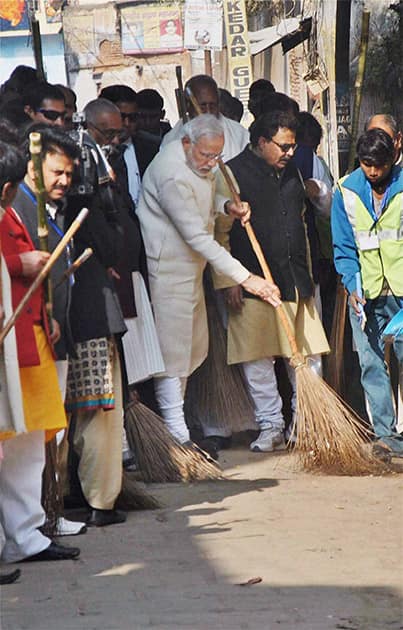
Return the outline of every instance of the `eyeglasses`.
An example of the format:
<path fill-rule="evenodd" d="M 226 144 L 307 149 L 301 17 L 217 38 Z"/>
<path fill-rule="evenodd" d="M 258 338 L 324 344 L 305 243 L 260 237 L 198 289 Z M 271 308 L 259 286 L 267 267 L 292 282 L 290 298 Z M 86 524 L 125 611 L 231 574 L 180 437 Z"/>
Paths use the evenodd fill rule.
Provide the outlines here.
<path fill-rule="evenodd" d="M 297 148 L 298 147 L 297 143 L 290 143 L 280 144 L 277 142 L 272 138 L 270 138 L 269 141 L 273 142 L 282 152 L 286 154 L 287 153 L 291 150 L 294 152 Z"/>
<path fill-rule="evenodd" d="M 63 121 L 65 120 L 65 117 L 67 113 L 66 111 L 61 112 L 56 110 L 39 108 L 35 111 L 38 112 L 42 114 L 46 119 L 51 121 L 54 122 L 59 119 Z"/>
<path fill-rule="evenodd" d="M 202 151 L 197 147 L 197 143 L 193 143 L 196 147 L 201 157 L 207 161 L 218 161 L 223 158 L 223 153 L 215 154 L 207 153 L 203 151 Z"/>
<path fill-rule="evenodd" d="M 88 125 L 92 127 L 99 133 L 104 137 L 107 142 L 108 143 L 112 141 L 115 137 L 123 138 L 127 132 L 123 129 L 101 129 L 92 123 L 88 122 Z"/>

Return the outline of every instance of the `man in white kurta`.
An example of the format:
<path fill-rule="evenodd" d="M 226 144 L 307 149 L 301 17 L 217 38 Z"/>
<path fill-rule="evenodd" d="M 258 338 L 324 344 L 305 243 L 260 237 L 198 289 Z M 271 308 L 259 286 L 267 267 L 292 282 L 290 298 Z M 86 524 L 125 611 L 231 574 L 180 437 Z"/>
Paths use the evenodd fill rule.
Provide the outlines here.
<path fill-rule="evenodd" d="M 182 443 L 189 441 L 189 433 L 184 420 L 183 400 L 187 377 L 206 359 L 208 348 L 208 331 L 202 279 L 204 267 L 208 261 L 216 271 L 227 274 L 250 291 L 275 305 L 279 304 L 277 287 L 252 274 L 215 241 L 213 235 L 215 212 L 227 212 L 244 220 L 250 215 L 246 204 L 238 205 L 224 198 L 215 198 L 215 185 L 212 170 L 221 154 L 224 144 L 223 127 L 215 116 L 207 114 L 195 118 L 184 126 L 182 139 L 171 143 L 157 155 L 145 173 L 138 211 L 147 257 L 151 296 L 166 372 L 162 377 L 155 379 L 156 396 L 163 416 L 171 433 Z"/>

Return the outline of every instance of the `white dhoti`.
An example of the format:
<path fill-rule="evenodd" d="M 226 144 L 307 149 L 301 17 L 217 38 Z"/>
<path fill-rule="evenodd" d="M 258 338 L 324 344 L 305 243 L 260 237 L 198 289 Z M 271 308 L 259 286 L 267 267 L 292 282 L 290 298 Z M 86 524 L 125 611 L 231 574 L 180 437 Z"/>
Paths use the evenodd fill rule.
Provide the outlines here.
<path fill-rule="evenodd" d="M 133 318 L 124 319 L 128 330 L 122 339 L 124 357 L 129 385 L 147 380 L 153 376 L 164 372 L 165 368 L 151 307 L 143 278 L 139 272 L 133 272 L 132 276 L 134 293 L 137 316 Z"/>

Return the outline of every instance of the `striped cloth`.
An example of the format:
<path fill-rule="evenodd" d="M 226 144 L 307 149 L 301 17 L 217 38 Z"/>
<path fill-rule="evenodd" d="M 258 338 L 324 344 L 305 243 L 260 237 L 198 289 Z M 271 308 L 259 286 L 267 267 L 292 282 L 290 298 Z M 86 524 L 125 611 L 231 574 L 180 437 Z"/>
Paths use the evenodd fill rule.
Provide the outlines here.
<path fill-rule="evenodd" d="M 139 272 L 133 272 L 132 277 L 137 315 L 137 317 L 124 320 L 128 330 L 122 339 L 125 363 L 128 377 L 128 383 L 132 384 L 146 380 L 151 377 L 165 372 L 165 367 L 156 330 L 150 303 L 143 278 Z"/>

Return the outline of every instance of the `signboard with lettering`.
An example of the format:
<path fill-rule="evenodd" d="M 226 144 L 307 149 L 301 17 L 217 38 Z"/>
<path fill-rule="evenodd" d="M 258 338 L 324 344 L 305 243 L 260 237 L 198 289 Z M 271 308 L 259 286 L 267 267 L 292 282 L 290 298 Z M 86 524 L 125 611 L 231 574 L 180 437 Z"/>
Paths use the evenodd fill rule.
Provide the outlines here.
<path fill-rule="evenodd" d="M 249 96 L 249 88 L 253 80 L 246 11 L 245 0 L 224 0 L 223 4 L 227 45 L 230 84 L 232 95 L 239 99 L 247 106 Z"/>

